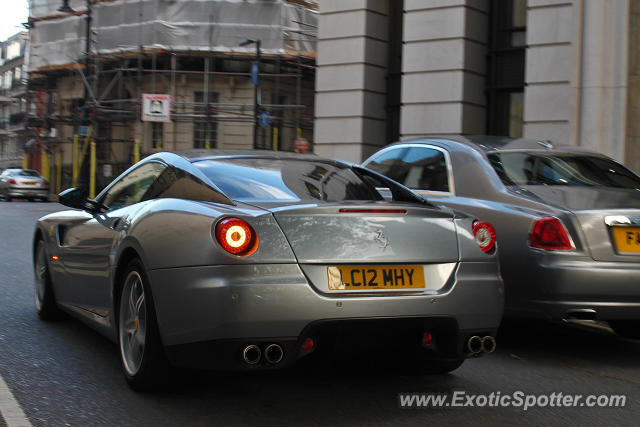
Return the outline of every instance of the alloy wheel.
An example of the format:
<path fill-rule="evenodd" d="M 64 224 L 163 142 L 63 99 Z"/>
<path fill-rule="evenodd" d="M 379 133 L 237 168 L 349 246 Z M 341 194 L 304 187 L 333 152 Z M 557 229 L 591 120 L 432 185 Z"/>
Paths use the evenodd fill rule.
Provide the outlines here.
<path fill-rule="evenodd" d="M 47 269 L 45 256 L 44 245 L 42 241 L 40 241 L 37 246 L 34 266 L 35 282 L 34 296 L 36 309 L 39 311 L 42 310 L 45 296 L 46 286 L 46 281 Z"/>
<path fill-rule="evenodd" d="M 119 320 L 119 338 L 121 354 L 125 370 L 132 376 L 136 375 L 141 368 L 144 356 L 146 341 L 147 317 L 144 288 L 141 276 L 137 271 L 134 270 L 129 272 L 125 280 L 120 301 Z"/>

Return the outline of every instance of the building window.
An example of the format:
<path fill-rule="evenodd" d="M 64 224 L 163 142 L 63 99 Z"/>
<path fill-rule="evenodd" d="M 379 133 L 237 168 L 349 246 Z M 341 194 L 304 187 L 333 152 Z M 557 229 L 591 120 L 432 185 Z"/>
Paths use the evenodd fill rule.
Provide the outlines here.
<path fill-rule="evenodd" d="M 526 0 L 494 0 L 491 4 L 489 68 L 488 85 L 488 117 L 487 130 L 489 134 L 518 137 L 523 135 L 523 103 L 525 65 L 526 31 Z"/>
<path fill-rule="evenodd" d="M 217 146 L 217 113 L 212 104 L 218 103 L 218 93 L 214 92 L 208 93 L 208 109 L 205 105 L 204 92 L 194 92 L 194 112 L 196 116 L 194 119 L 194 148 L 205 148 L 208 140 L 210 149 Z"/>

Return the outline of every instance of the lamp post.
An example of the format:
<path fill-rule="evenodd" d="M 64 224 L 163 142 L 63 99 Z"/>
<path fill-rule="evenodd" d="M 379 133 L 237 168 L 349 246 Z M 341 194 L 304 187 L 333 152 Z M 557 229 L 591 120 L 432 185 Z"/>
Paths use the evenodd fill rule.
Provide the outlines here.
<path fill-rule="evenodd" d="M 57 11 L 66 13 L 70 13 L 74 11 L 73 10 L 70 6 L 69 7 L 68 0 L 62 0 L 62 6 L 60 6 L 57 10 Z"/>
<path fill-rule="evenodd" d="M 83 98 L 83 104 L 82 124 L 87 123 L 88 119 L 88 112 L 89 90 L 87 86 L 89 82 L 90 57 L 91 39 L 92 5 L 93 0 L 86 0 L 86 29 L 85 34 L 86 38 L 85 45 L 84 70 L 86 77 Z M 78 171 L 80 181 L 86 185 L 89 183 L 89 169 L 86 163 L 81 158 L 82 166 L 81 171 Z M 69 6 L 69 0 L 62 0 L 62 5 L 57 9 L 59 12 L 70 13 L 76 12 Z"/>
<path fill-rule="evenodd" d="M 252 82 L 254 85 L 254 119 L 253 142 L 253 148 L 258 150 L 258 135 L 259 113 L 259 84 L 260 62 L 260 52 L 261 40 L 245 39 L 240 42 L 240 46 L 243 47 L 254 43 L 256 47 L 256 61 L 252 65 Z"/>

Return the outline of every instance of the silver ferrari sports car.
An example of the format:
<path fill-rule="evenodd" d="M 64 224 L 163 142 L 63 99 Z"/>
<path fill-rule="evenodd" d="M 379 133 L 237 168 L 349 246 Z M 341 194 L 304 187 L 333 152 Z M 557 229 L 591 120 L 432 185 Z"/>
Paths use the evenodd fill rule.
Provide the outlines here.
<path fill-rule="evenodd" d="M 495 333 L 502 315 L 503 290 L 497 262 L 496 235 L 491 224 L 447 208 L 437 208 L 404 187 L 372 171 L 357 166 L 309 155 L 263 152 L 232 152 L 204 150 L 181 153 L 161 153 L 148 157 L 122 174 L 94 199 L 88 199 L 81 189 L 70 189 L 60 194 L 60 202 L 75 209 L 47 215 L 38 221 L 33 242 L 36 307 L 41 319 L 51 318 L 59 308 L 79 318 L 118 343 L 125 377 L 134 389 L 152 386 L 167 361 L 172 365 L 221 369 L 268 369 L 285 367 L 314 352 L 348 363 L 390 354 L 415 372 L 437 373 L 455 370 L 466 357 L 495 350 Z M 388 202 L 377 192 L 376 188 L 387 187 L 392 195 Z"/>
<path fill-rule="evenodd" d="M 505 285 L 505 314 L 514 316 L 607 321 L 616 332 L 625 337 L 640 338 L 640 177 L 622 165 L 603 155 L 565 146 L 557 146 L 549 141 L 486 137 L 447 137 L 422 139 L 394 144 L 384 148 L 365 161 L 364 166 L 386 175 L 429 199 L 432 203 L 462 210 L 492 223 L 499 237 L 501 268 Z"/>

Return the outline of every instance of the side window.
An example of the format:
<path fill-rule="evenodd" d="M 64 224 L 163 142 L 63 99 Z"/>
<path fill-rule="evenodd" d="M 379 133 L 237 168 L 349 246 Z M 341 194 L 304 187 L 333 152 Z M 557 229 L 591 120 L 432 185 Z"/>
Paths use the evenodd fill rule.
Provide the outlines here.
<path fill-rule="evenodd" d="M 204 201 L 229 204 L 230 202 L 227 198 L 196 177 L 183 170 L 170 166 L 165 168 L 148 190 L 144 196 L 144 200 L 160 198 L 179 198 L 191 200 Z"/>
<path fill-rule="evenodd" d="M 103 197 L 102 202 L 110 211 L 128 206 L 139 202 L 145 199 L 145 195 L 156 179 L 166 167 L 162 163 L 151 162 L 142 165 L 132 171 L 123 177 L 111 187 Z"/>
<path fill-rule="evenodd" d="M 448 174 L 445 156 L 442 151 L 431 148 L 421 147 L 410 147 L 402 159 L 401 167 L 397 168 L 404 171 L 402 180 L 396 179 L 407 187 L 413 189 L 443 192 L 450 192 L 450 186 L 448 180 Z"/>
<path fill-rule="evenodd" d="M 407 169 L 401 160 L 408 150 L 407 148 L 398 148 L 396 149 L 391 149 L 380 154 L 365 165 L 365 167 L 388 177 L 398 182 L 403 183 L 407 173 Z"/>

